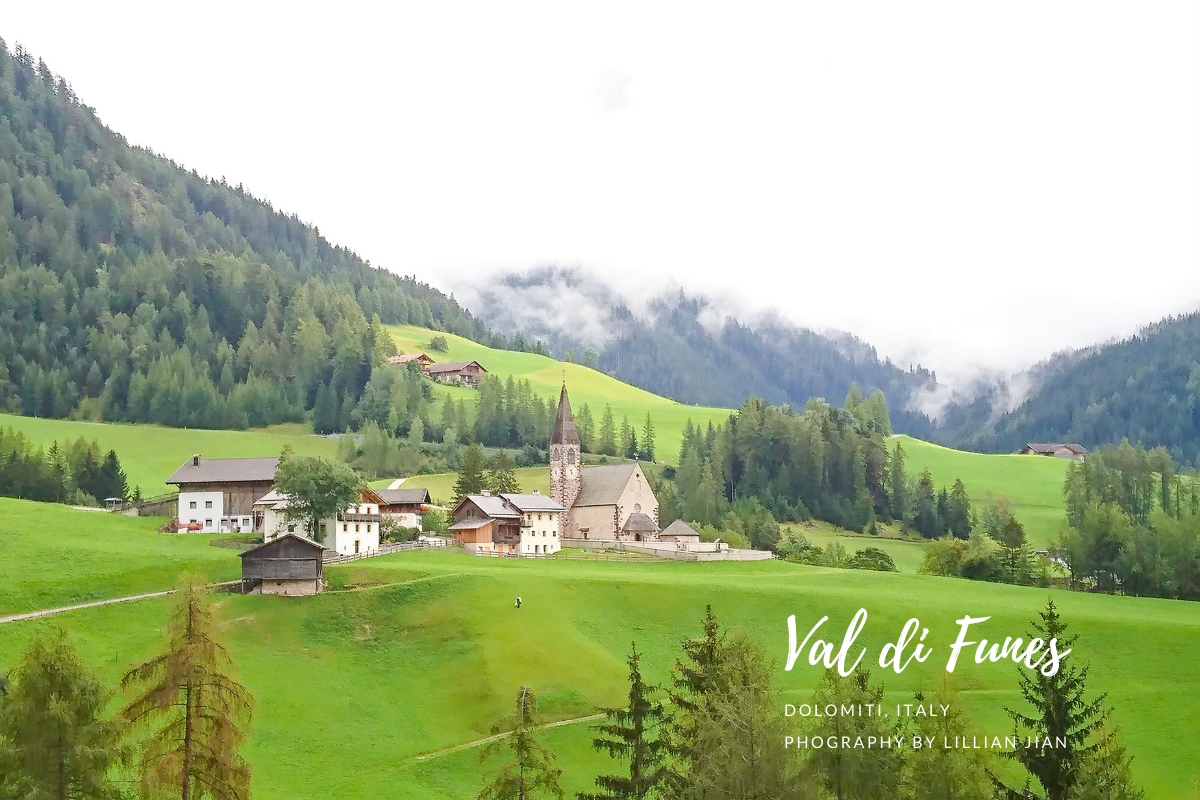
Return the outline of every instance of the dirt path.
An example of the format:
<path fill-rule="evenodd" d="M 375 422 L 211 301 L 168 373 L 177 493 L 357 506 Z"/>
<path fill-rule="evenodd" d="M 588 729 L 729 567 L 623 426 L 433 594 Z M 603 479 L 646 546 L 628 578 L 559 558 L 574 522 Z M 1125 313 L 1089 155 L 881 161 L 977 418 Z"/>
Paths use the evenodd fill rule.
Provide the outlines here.
<path fill-rule="evenodd" d="M 97 601 L 50 609 L 46 609 L 8 616 L 0 617 L 0 624 L 49 616 L 71 611 L 119 603 L 160 597 L 174 593 L 175 589 Z"/>
<path fill-rule="evenodd" d="M 502 738 L 509 736 L 512 732 L 505 732 L 480 739 L 415 756 L 415 761 L 423 761 L 483 745 Z M 585 716 L 557 721 L 537 726 L 534 730 L 541 730 L 563 726 L 580 722 L 592 721 L 603 718 L 605 714 L 594 714 Z"/>

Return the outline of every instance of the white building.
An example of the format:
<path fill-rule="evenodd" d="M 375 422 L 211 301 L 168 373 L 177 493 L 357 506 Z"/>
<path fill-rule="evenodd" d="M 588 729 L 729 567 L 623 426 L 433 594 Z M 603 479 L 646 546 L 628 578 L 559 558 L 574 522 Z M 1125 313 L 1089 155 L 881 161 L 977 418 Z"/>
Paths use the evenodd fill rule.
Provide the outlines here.
<path fill-rule="evenodd" d="M 261 520 L 255 516 L 255 501 L 271 490 L 279 458 L 202 459 L 198 453 L 174 472 L 165 483 L 178 486 L 177 516 L 179 532 L 221 533 L 261 531 Z"/>
<path fill-rule="evenodd" d="M 324 539 L 321 543 L 325 549 L 339 555 L 345 555 L 371 552 L 379 549 L 380 543 L 381 499 L 373 490 L 366 489 L 359 492 L 359 503 L 350 506 L 335 519 L 323 520 L 320 525 L 324 533 Z M 286 494 L 273 490 L 255 503 L 255 509 L 262 514 L 264 541 L 270 541 L 275 538 L 290 533 L 302 536 L 307 536 L 303 521 L 293 519 L 289 520 L 284 513 L 291 500 Z"/>
<path fill-rule="evenodd" d="M 469 551 L 479 554 L 526 555 L 532 556 L 554 554 L 562 548 L 560 528 L 565 508 L 550 497 L 538 493 L 494 495 L 483 493 L 465 497 L 452 512 L 455 520 L 450 529 L 456 541 Z"/>
<path fill-rule="evenodd" d="M 550 554 L 558 552 L 561 548 L 560 524 L 566 509 L 560 504 L 548 496 L 536 492 L 532 494 L 501 494 L 502 498 L 521 513 L 520 532 L 518 552 L 522 554 Z"/>

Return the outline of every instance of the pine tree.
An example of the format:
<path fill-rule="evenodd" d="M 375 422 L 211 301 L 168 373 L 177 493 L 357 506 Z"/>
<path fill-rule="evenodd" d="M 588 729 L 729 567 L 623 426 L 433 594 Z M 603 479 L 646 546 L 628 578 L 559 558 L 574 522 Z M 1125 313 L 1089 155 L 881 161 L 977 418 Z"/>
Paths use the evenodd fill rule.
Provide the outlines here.
<path fill-rule="evenodd" d="M 663 703 L 655 699 L 659 687 L 643 683 L 639 664 L 640 656 L 633 643 L 629 660 L 629 704 L 623 708 L 606 708 L 602 710 L 608 719 L 595 727 L 600 735 L 592 742 L 597 751 L 606 752 L 611 758 L 627 760 L 629 764 L 629 775 L 601 775 L 596 778 L 596 785 L 605 791 L 597 794 L 580 793 L 580 800 L 623 800 L 629 798 L 643 799 L 656 792 L 662 786 L 668 775 L 666 760 L 668 752 L 664 737 L 668 714 Z"/>
<path fill-rule="evenodd" d="M 454 488 L 456 504 L 469 494 L 477 494 L 487 488 L 484 470 L 484 455 L 481 446 L 475 442 L 471 442 L 463 452 L 462 461 Z"/>
<path fill-rule="evenodd" d="M 1072 800 L 1143 800 L 1145 794 L 1133 781 L 1129 757 L 1119 738 L 1119 732 L 1111 719 L 1111 712 L 1106 712 L 1097 736 L 1097 749 L 1083 763 L 1078 780 L 1071 794 Z"/>
<path fill-rule="evenodd" d="M 634 451 L 632 455 L 630 454 L 631 442 L 631 438 L 633 431 L 627 415 L 623 416 L 619 432 L 618 451 L 623 457 L 630 458 L 636 457 L 636 444 L 634 447 Z"/>
<path fill-rule="evenodd" d="M 993 787 L 987 772 L 992 751 L 979 749 L 964 749 L 957 746 L 941 746 L 947 742 L 964 741 L 974 734 L 959 694 L 948 674 L 944 673 L 931 699 L 934 704 L 947 709 L 945 714 L 915 717 L 915 734 L 935 742 L 935 746 L 911 750 L 907 759 L 905 777 L 908 792 L 904 796 L 913 800 L 971 800 L 990 796 Z M 915 701 L 922 704 L 926 699 L 919 693 Z"/>
<path fill-rule="evenodd" d="M 565 794 L 559 782 L 563 770 L 556 767 L 554 754 L 539 743 L 534 736 L 538 723 L 537 697 L 530 687 L 522 686 L 516 697 L 516 711 L 512 718 L 492 728 L 493 735 L 498 735 L 505 731 L 512 731 L 507 735 L 496 739 L 482 750 L 480 758 L 482 762 L 505 749 L 512 750 L 513 760 L 501 768 L 495 779 L 478 794 L 479 800 L 529 800 L 540 795 L 548 795 L 562 799 Z"/>
<path fill-rule="evenodd" d="M 168 639 L 166 652 L 130 670 L 121 684 L 137 693 L 122 714 L 132 724 L 149 730 L 141 744 L 138 762 L 143 795 L 178 794 L 181 800 L 216 798 L 223 800 L 247 800 L 250 795 L 251 767 L 238 752 L 247 739 L 246 726 L 250 722 L 252 699 L 249 692 L 232 676 L 233 663 L 226 649 L 214 639 L 215 624 L 206 602 L 206 590 L 197 579 L 185 575 L 167 631 Z"/>
<path fill-rule="evenodd" d="M 910 502 L 905 466 L 906 456 L 901 445 L 898 441 L 892 455 L 890 470 L 891 483 L 889 497 L 892 515 L 894 519 L 902 523 L 909 520 Z"/>
<path fill-rule="evenodd" d="M 1089 669 L 1087 665 L 1076 667 L 1064 658 L 1053 676 L 1045 676 L 1041 670 L 1018 669 L 1019 690 L 1032 709 L 1031 715 L 1005 708 L 1019 734 L 1023 729 L 1027 743 L 1004 755 L 1022 765 L 1042 785 L 1047 800 L 1066 800 L 1077 782 L 1084 762 L 1097 750 L 1098 745 L 1087 740 L 1103 725 L 1104 694 L 1089 702 L 1084 698 Z M 1058 653 L 1072 648 L 1077 637 L 1065 635 L 1067 629 L 1058 613 L 1053 600 L 1048 600 L 1046 608 L 1034 622 L 1032 636 L 1047 643 L 1056 638 Z M 1024 797 L 1020 793 L 1007 787 L 992 774 L 996 785 L 1011 798 Z M 1029 742 L 1031 736 L 1035 742 L 1050 743 L 1046 745 Z"/>
<path fill-rule="evenodd" d="M 101 717 L 110 695 L 101 682 L 87 669 L 74 646 L 60 630 L 48 637 L 36 636 L 30 643 L 6 691 L 0 693 L 0 797 L 29 798 L 107 798 L 117 795 L 109 779 L 109 768 L 117 761 L 121 727 L 117 722 Z"/>
<path fill-rule="evenodd" d="M 340 431 L 340 412 L 336 397 L 330 383 L 326 382 L 319 385 L 316 394 L 312 413 L 314 433 L 325 435 Z"/>
<path fill-rule="evenodd" d="M 99 468 L 99 487 L 103 495 L 96 498 L 101 501 L 112 496 L 124 500 L 128 495 L 128 490 L 126 474 L 121 468 L 118 456 L 114 450 L 109 450 Z"/>
<path fill-rule="evenodd" d="M 813 752 L 806 765 L 808 773 L 821 782 L 832 796 L 846 800 L 869 800 L 895 797 L 898 793 L 903 757 L 898 749 L 822 748 Z M 882 701 L 884 690 L 882 685 L 870 685 L 870 671 L 860 665 L 850 676 L 842 677 L 836 669 L 827 669 L 813 697 L 814 707 L 825 708 L 829 705 L 864 707 L 878 706 Z M 809 732 L 811 736 L 834 737 L 838 741 L 847 736 L 853 741 L 861 736 L 865 742 L 872 735 L 878 740 L 900 734 L 893 721 L 886 721 L 877 715 L 834 715 L 821 717 Z"/>
<path fill-rule="evenodd" d="M 636 432 L 631 426 L 628 432 L 628 440 L 626 445 L 624 454 L 626 458 L 635 459 L 639 457 L 639 446 Z"/>
<path fill-rule="evenodd" d="M 592 413 L 588 404 L 584 403 L 580 408 L 577 421 L 577 430 L 580 440 L 581 446 L 581 450 L 588 453 L 595 452 L 595 425 Z"/>
<path fill-rule="evenodd" d="M 599 436 L 598 452 L 603 455 L 614 456 L 618 454 L 614 416 L 610 405 L 606 405 L 602 418 Z"/>
<path fill-rule="evenodd" d="M 649 413 L 647 413 L 643 430 L 639 451 L 639 457 L 641 460 L 653 463 L 655 459 L 655 428 L 653 422 Z"/>
<path fill-rule="evenodd" d="M 491 460 L 486 480 L 489 490 L 495 495 L 520 492 L 519 484 L 512 461 L 503 450 L 499 450 Z"/>

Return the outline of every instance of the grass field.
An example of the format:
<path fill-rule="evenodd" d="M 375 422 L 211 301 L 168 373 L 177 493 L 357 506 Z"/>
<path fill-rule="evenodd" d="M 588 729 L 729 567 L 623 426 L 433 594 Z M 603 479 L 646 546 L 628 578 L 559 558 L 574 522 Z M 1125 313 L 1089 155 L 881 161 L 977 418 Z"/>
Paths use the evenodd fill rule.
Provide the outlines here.
<path fill-rule="evenodd" d="M 585 402 L 591 407 L 598 428 L 605 405 L 611 405 L 618 429 L 624 414 L 640 430 L 648 412 L 656 426 L 656 461 L 676 464 L 685 422 L 690 418 L 698 425 L 725 421 L 731 412 L 727 409 L 686 405 L 669 400 L 622 382 L 597 370 L 535 354 L 492 349 L 464 338 L 411 326 L 389 326 L 389 330 L 402 352 L 425 352 L 439 362 L 476 360 L 495 377 L 506 378 L 511 375 L 516 379 L 529 380 L 535 392 L 545 399 L 556 401 L 565 378 L 575 414 Z M 474 392 L 467 389 L 437 386 L 438 395 L 450 392 L 456 398 L 474 398 Z M 448 344 L 448 352 L 440 353 L 428 349 L 431 336 L 444 336 Z"/>
<path fill-rule="evenodd" d="M 925 468 L 931 472 L 936 487 L 951 486 L 957 477 L 962 479 L 974 505 L 980 505 L 989 491 L 997 498 L 1004 498 L 1026 530 L 1030 542 L 1037 548 L 1045 547 L 1055 539 L 1065 518 L 1065 511 L 1062 488 L 1069 462 L 1063 459 L 1011 454 L 981 454 L 955 450 L 906 436 L 893 438 L 892 443 L 901 442 L 907 458 L 906 467 L 908 476 L 918 476 Z"/>
<path fill-rule="evenodd" d="M 288 425 L 261 430 L 239 431 L 183 429 L 140 424 L 103 423 L 37 418 L 0 414 L 0 427 L 17 429 L 37 445 L 48 446 L 55 440 L 64 441 L 79 439 L 96 440 L 104 451 L 115 449 L 126 473 L 130 491 L 140 485 L 144 496 L 153 496 L 175 490 L 162 483 L 193 454 L 198 453 L 211 458 L 255 457 L 277 456 L 286 443 L 298 454 L 336 456 L 337 441 L 306 435 L 302 426 Z"/>
<path fill-rule="evenodd" d="M 403 488 L 427 488 L 430 492 L 431 498 L 435 504 L 447 505 L 453 500 L 454 494 L 453 488 L 457 480 L 457 473 L 435 473 L 437 474 L 417 475 L 410 477 L 402 484 Z M 522 492 L 530 493 L 536 490 L 548 495 L 550 493 L 549 468 L 545 466 L 518 468 L 515 471 Z M 385 488 L 390 485 L 392 479 L 382 479 L 370 482 L 373 488 Z"/>
<path fill-rule="evenodd" d="M 849 533 L 823 521 L 812 521 L 807 523 L 796 523 L 785 525 L 785 529 L 794 529 L 799 531 L 814 545 L 824 548 L 831 542 L 839 542 L 851 556 L 859 550 L 874 547 L 887 553 L 901 572 L 915 573 L 924 561 L 924 550 L 921 542 L 909 540 Z"/>
<path fill-rule="evenodd" d="M 460 798 L 474 796 L 482 782 L 477 748 L 420 760 L 417 756 L 485 737 L 494 721 L 509 712 L 513 695 L 523 682 L 537 688 L 546 720 L 575 718 L 621 700 L 629 642 L 636 639 L 649 680 L 666 681 L 680 640 L 693 634 L 707 602 L 724 622 L 747 628 L 781 663 L 786 654 L 786 616 L 794 613 L 804 630 L 827 614 L 826 637 L 837 639 L 860 605 L 871 615 L 859 642 L 874 657 L 912 615 L 928 626 L 935 657 L 883 678 L 892 702 L 909 702 L 912 693 L 940 678 L 957 617 L 994 615 L 977 629 L 985 637 L 1024 634 L 1028 621 L 1052 594 L 1080 639 L 1072 657 L 1092 662 L 1091 689 L 1109 691 L 1139 779 L 1153 798 L 1185 798 L 1200 769 L 1200 740 L 1178 735 L 1200 718 L 1200 668 L 1193 645 L 1200 635 L 1200 604 L 1078 594 L 919 576 L 820 569 L 779 562 L 712 564 L 483 559 L 455 552 L 415 552 L 327 568 L 335 583 L 372 587 L 302 598 L 222 595 L 217 599 L 221 630 L 257 703 L 250 747 L 257 798 Z M 22 517 L 19 546 L 4 552 L 5 578 L 41 570 L 40 585 L 26 595 L 48 602 L 166 580 L 168 574 L 147 572 L 146 562 L 159 562 L 168 572 L 198 558 L 204 540 L 152 534 L 137 520 L 113 518 L 113 529 L 93 534 L 94 551 L 78 559 L 42 561 L 38 541 L 58 537 L 64 522 L 82 530 L 71 541 L 82 541 L 84 523 L 68 520 L 37 526 Z M 88 661 L 112 683 L 131 664 L 156 652 L 169 598 L 88 610 L 0 626 L 0 666 L 11 665 L 33 632 L 61 625 L 79 643 Z M 1017 701 L 1014 666 L 966 662 L 955 673 L 980 730 L 1003 735 L 1011 730 L 999 706 Z M 545 733 L 544 740 L 558 752 L 569 793 L 585 789 L 604 762 L 591 750 L 588 726 L 574 723 Z M 788 702 L 808 697 L 819 676 L 812 667 L 776 672 Z M 229 553 L 209 547 L 216 554 L 208 570 L 222 575 Z M 118 564 L 143 563 L 141 577 L 127 579 Z M 139 546 L 121 548 L 121 531 Z M 519 612 L 512 605 L 517 593 L 525 600 Z M 89 519 L 100 515 L 62 510 Z"/>

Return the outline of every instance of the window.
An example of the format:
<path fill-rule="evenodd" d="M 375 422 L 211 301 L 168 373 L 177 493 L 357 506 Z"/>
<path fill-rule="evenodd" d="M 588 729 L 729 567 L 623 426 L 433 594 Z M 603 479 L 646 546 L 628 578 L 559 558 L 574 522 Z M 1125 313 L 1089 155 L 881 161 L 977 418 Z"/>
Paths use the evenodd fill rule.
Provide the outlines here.
<path fill-rule="evenodd" d="M 360 531 L 360 526 L 357 522 L 355 526 L 355 531 L 358 532 Z"/>
<path fill-rule="evenodd" d="M 189 520 L 189 524 L 195 524 L 197 523 L 197 519 L 193 518 Z"/>
<path fill-rule="evenodd" d="M 287 529 L 289 533 L 294 533 L 296 528 L 295 524 L 289 524 Z"/>
<path fill-rule="evenodd" d="M 210 510 L 213 506 L 213 501 L 209 500 L 205 502 L 205 508 Z"/>
<path fill-rule="evenodd" d="M 357 554 L 360 552 L 360 542 L 359 540 L 355 540 L 354 547 L 354 553 Z"/>
<path fill-rule="evenodd" d="M 205 522 L 205 527 L 211 527 L 213 523 L 212 519 L 206 519 Z"/>
<path fill-rule="evenodd" d="M 541 521 L 542 519 L 542 515 L 540 512 L 538 515 L 538 520 Z"/>
<path fill-rule="evenodd" d="M 251 519 L 248 517 L 244 517 L 243 520 L 242 524 L 245 526 L 249 526 L 251 523 Z"/>
<path fill-rule="evenodd" d="M 371 532 L 371 524 L 369 523 L 367 523 L 366 532 L 369 533 Z"/>
<path fill-rule="evenodd" d="M 348 530 L 348 524 L 343 523 L 343 532 L 347 532 Z"/>
<path fill-rule="evenodd" d="M 196 509 L 197 507 L 197 502 L 195 501 L 190 501 L 189 506 L 190 509 Z"/>

